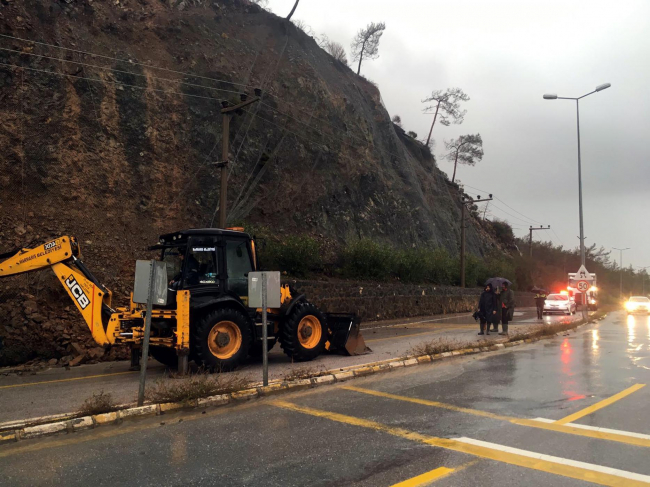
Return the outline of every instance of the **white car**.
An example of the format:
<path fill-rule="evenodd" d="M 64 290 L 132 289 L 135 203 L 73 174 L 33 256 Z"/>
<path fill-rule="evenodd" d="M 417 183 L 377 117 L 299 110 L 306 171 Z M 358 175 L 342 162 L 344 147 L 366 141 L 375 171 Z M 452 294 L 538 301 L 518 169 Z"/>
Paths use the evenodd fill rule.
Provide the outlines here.
<path fill-rule="evenodd" d="M 650 299 L 645 296 L 633 296 L 626 302 L 625 306 L 628 315 L 637 313 L 650 314 Z"/>
<path fill-rule="evenodd" d="M 543 310 L 543 314 L 558 313 L 563 313 L 567 315 L 575 314 L 577 306 L 573 300 L 566 294 L 549 294 L 546 299 Z"/>

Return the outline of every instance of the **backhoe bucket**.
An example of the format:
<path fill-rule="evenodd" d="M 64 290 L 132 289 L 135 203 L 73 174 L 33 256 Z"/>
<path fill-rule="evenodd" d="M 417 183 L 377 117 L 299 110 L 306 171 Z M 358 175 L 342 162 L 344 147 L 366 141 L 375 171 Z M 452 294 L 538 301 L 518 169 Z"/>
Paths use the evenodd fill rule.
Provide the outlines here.
<path fill-rule="evenodd" d="M 370 348 L 366 346 L 365 341 L 360 331 L 360 318 L 353 314 L 333 313 L 326 314 L 328 326 L 332 333 L 331 344 L 332 349 L 338 351 L 344 351 L 348 355 L 359 355 L 373 352 Z"/>

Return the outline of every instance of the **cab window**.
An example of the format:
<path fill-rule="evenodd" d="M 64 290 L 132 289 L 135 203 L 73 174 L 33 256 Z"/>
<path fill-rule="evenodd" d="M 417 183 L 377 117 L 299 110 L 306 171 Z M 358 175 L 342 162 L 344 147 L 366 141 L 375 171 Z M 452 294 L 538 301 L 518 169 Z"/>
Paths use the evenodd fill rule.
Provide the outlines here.
<path fill-rule="evenodd" d="M 228 289 L 240 296 L 246 296 L 248 293 L 248 273 L 253 270 L 248 249 L 247 240 L 226 240 L 226 261 L 228 280 Z"/>
<path fill-rule="evenodd" d="M 226 255 L 228 276 L 230 279 L 235 278 L 247 278 L 247 274 L 252 271 L 252 265 L 251 263 L 246 240 L 231 240 L 226 242 Z"/>
<path fill-rule="evenodd" d="M 185 286 L 192 286 L 217 284 L 217 270 L 215 246 L 213 242 L 204 244 L 199 241 L 194 241 L 190 246 L 184 266 L 185 267 L 184 280 Z"/>

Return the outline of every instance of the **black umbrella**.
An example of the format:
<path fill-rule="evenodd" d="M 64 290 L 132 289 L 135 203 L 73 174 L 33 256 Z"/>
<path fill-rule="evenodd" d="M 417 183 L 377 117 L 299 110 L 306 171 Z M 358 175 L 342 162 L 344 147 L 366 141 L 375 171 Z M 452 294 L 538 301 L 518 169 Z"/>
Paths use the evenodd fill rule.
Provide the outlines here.
<path fill-rule="evenodd" d="M 512 282 L 505 278 L 499 277 L 492 277 L 494 278 L 489 278 L 485 283 L 485 285 L 491 284 L 493 288 L 499 288 L 501 287 L 503 283 L 507 283 L 509 287 L 511 284 L 512 286 Z"/>
<path fill-rule="evenodd" d="M 538 287 L 533 287 L 531 290 L 531 292 L 538 293 L 543 293 L 548 294 L 548 292 L 546 289 Z"/>

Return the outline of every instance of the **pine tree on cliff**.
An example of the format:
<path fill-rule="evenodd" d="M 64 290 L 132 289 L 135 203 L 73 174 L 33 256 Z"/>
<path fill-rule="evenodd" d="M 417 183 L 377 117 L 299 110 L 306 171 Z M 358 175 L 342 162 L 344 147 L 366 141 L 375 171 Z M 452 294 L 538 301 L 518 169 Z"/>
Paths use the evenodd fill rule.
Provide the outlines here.
<path fill-rule="evenodd" d="M 378 49 L 379 42 L 385 28 L 385 23 L 383 22 L 377 23 L 371 22 L 366 28 L 359 30 L 351 45 L 353 57 L 352 56 L 353 61 L 358 61 L 358 68 L 357 73 L 359 76 L 362 61 L 364 58 L 373 59 L 379 58 Z"/>
<path fill-rule="evenodd" d="M 447 160 L 454 163 L 454 169 L 452 179 L 453 183 L 455 180 L 456 171 L 458 163 L 474 166 L 477 162 L 481 161 L 484 154 L 482 146 L 482 139 L 480 134 L 473 135 L 469 134 L 445 142 L 446 149 L 451 151 L 445 155 Z"/>

